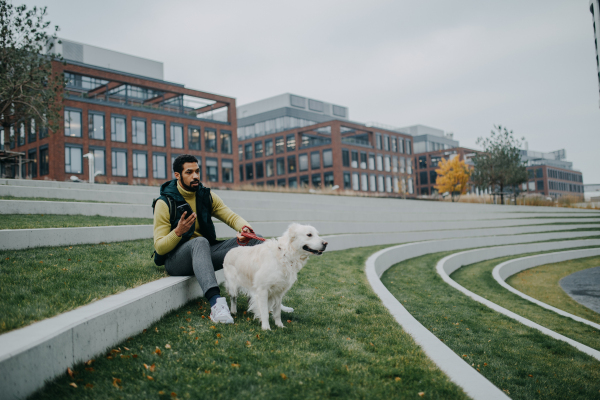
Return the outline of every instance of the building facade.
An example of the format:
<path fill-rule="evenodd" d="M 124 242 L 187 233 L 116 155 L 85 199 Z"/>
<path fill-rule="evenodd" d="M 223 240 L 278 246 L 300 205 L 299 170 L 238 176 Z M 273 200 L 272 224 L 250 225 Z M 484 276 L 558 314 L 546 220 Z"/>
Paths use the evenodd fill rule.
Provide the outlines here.
<path fill-rule="evenodd" d="M 88 162 L 84 157 L 87 153 L 93 155 L 96 182 L 126 184 L 156 185 L 172 178 L 172 162 L 178 155 L 186 153 L 196 155 L 201 166 L 202 180 L 214 187 L 231 187 L 234 183 L 236 136 L 237 124 L 235 99 L 190 89 L 181 85 L 162 80 L 162 64 L 102 49 L 96 55 L 97 48 L 63 40 L 62 51 L 67 63 L 53 62 L 53 71 L 64 74 L 66 85 L 60 129 L 54 133 L 35 125 L 35 121 L 26 121 L 0 134 L 6 150 L 23 153 L 30 162 L 21 164 L 21 176 L 35 179 L 68 180 L 73 176 L 82 180 L 90 180 Z M 121 65 L 126 69 L 147 72 L 147 76 L 107 68 L 101 64 Z M 16 178 L 19 172 L 15 166 L 4 169 L 3 175 Z M 97 65 L 87 64 L 79 60 L 93 62 Z"/>
<path fill-rule="evenodd" d="M 439 191 L 435 188 L 437 176 L 436 168 L 437 170 L 442 159 L 451 160 L 458 156 L 461 160 L 465 160 L 466 164 L 471 167 L 473 166 L 472 158 L 478 153 L 476 150 L 460 147 L 455 148 L 440 150 L 424 153 L 415 154 L 415 168 L 416 172 L 415 177 L 416 181 L 417 193 L 420 196 L 426 196 L 437 195 Z M 473 188 L 469 188 L 469 193 L 473 192 Z"/>
<path fill-rule="evenodd" d="M 527 150 L 521 150 L 521 159 L 526 165 L 529 179 L 528 182 L 523 184 L 521 190 L 528 193 L 535 193 L 556 198 L 567 195 L 583 197 L 584 192 L 582 172 L 573 169 L 573 163 L 565 160 L 567 152 L 563 149 L 547 153 Z"/>

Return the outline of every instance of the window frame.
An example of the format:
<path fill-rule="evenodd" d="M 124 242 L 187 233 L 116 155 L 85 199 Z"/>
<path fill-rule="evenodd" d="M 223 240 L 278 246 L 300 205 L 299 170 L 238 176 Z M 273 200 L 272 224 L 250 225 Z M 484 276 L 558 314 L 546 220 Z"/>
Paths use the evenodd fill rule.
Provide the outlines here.
<path fill-rule="evenodd" d="M 185 149 L 184 126 L 183 124 L 175 123 L 170 123 L 170 147 L 173 149 Z M 176 140 L 174 141 L 174 132 L 175 128 L 181 128 L 181 147 L 174 146 L 174 142 L 176 144 Z"/>
<path fill-rule="evenodd" d="M 132 177 L 134 178 L 147 179 L 148 177 L 148 156 L 147 151 L 133 150 L 132 155 Z M 139 170 L 138 166 L 136 162 L 137 161 L 139 156 L 144 156 L 145 158 L 145 176 L 140 176 L 138 171 L 138 175 L 136 175 L 136 170 Z"/>
<path fill-rule="evenodd" d="M 88 138 L 91 140 L 95 140 L 104 141 L 106 138 L 106 118 L 105 113 L 100 111 L 88 110 L 88 127 L 87 125 L 88 133 Z M 95 126 L 94 117 L 98 117 L 98 116 L 102 117 L 102 127 L 101 138 L 92 137 L 92 131 L 95 131 Z"/>
<path fill-rule="evenodd" d="M 147 122 L 146 118 L 138 117 L 132 117 L 131 120 L 132 124 L 131 139 L 132 144 L 145 145 L 147 145 Z M 137 132 L 137 126 L 139 122 L 143 122 L 143 127 L 144 127 L 142 136 L 144 140 L 143 143 L 139 141 L 139 136 Z M 134 130 L 135 132 L 135 137 L 134 134 Z"/>
<path fill-rule="evenodd" d="M 82 118 L 83 113 L 81 109 L 78 108 L 66 107 L 64 109 L 64 116 L 63 120 L 64 126 L 63 125 L 64 135 L 65 137 L 69 137 L 82 138 L 83 136 L 83 116 Z M 68 135 L 67 132 L 67 111 L 69 114 L 69 119 L 71 118 L 71 113 L 78 113 L 79 115 L 79 135 Z M 69 120 L 69 132 L 71 130 L 70 125 L 71 120 Z"/>
<path fill-rule="evenodd" d="M 84 173 L 83 156 L 84 152 L 83 151 L 83 145 L 79 144 L 69 143 L 65 143 L 64 147 L 65 149 L 65 157 L 64 166 L 65 164 L 64 171 L 67 175 L 68 174 L 82 175 Z M 74 171 L 67 170 L 67 158 L 66 153 L 67 149 L 78 149 L 80 152 L 80 159 L 81 171 L 79 172 L 72 172 Z M 72 159 L 72 154 L 69 154 L 69 158 Z"/>
<path fill-rule="evenodd" d="M 152 178 L 155 179 L 167 179 L 168 173 L 169 171 L 167 161 L 167 154 L 162 152 L 152 152 Z M 159 157 L 163 157 L 164 159 L 164 166 L 165 176 L 163 177 L 157 176 L 158 169 L 157 168 L 157 158 Z"/>

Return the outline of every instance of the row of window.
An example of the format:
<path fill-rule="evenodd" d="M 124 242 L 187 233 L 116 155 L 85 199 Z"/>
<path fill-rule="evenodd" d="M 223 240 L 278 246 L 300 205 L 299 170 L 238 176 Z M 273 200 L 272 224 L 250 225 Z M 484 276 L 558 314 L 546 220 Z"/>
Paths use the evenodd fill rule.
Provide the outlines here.
<path fill-rule="evenodd" d="M 299 118 L 286 116 L 259 122 L 254 124 L 243 126 L 237 128 L 237 137 L 239 141 L 250 139 L 255 137 L 259 137 L 288 130 L 298 128 L 305 127 L 316 124 L 318 122 Z"/>
<path fill-rule="evenodd" d="M 276 175 L 282 175 L 289 173 L 295 173 L 297 168 L 300 171 L 307 171 L 310 163 L 310 170 L 315 170 L 321 168 L 321 164 L 324 168 L 333 167 L 333 158 L 331 149 L 323 150 L 321 160 L 321 152 L 317 151 L 311 152 L 309 159 L 309 154 L 302 154 L 298 155 L 298 165 L 296 165 L 296 155 L 291 155 L 287 157 L 287 172 L 285 165 L 286 161 L 284 157 L 262 161 L 258 161 L 254 163 L 248 163 L 244 166 L 240 164 L 240 170 L 245 169 L 246 173 L 240 173 L 241 179 L 252 180 L 255 176 L 257 180 L 263 177 L 265 173 L 267 177 L 273 176 L 276 170 Z M 254 172 L 256 170 L 256 176 Z"/>
<path fill-rule="evenodd" d="M 429 167 L 432 168 L 437 168 L 439 165 L 443 157 L 441 156 L 429 156 L 430 160 L 429 164 L 428 166 L 427 157 L 429 157 L 425 155 L 423 156 L 419 156 L 417 160 L 417 168 L 421 169 L 425 169 Z M 450 154 L 448 158 L 450 160 L 451 160 L 458 155 L 456 154 Z"/>
<path fill-rule="evenodd" d="M 411 178 L 404 178 L 400 179 L 396 176 L 389 176 L 352 172 L 344 172 L 344 188 L 356 191 L 372 192 L 405 193 L 414 194 L 413 179 Z"/>
<path fill-rule="evenodd" d="M 39 169 L 39 175 L 44 176 L 49 174 L 49 154 L 48 145 L 44 145 L 39 148 L 32 148 L 27 151 L 27 161 L 21 164 L 21 178 L 36 178 L 38 175 L 38 167 Z M 5 176 L 11 178 L 16 178 L 19 176 L 18 171 L 18 164 L 16 163 L 11 165 L 2 163 L 1 165 L 3 169 L 0 174 L 0 176 Z"/>
<path fill-rule="evenodd" d="M 127 117 L 120 115 L 110 114 L 110 136 L 112 142 L 126 142 L 130 141 L 134 144 L 147 145 L 147 119 L 135 117 L 131 118 L 131 125 L 128 133 Z M 220 152 L 226 154 L 232 154 L 232 135 L 231 131 L 221 129 L 217 138 L 217 129 L 205 127 L 204 132 L 204 151 L 217 153 L 218 149 L 218 142 L 220 142 Z M 83 137 L 82 111 L 77 109 L 64 109 L 64 135 L 70 137 Z M 97 111 L 88 111 L 88 138 L 95 140 L 105 140 L 105 114 Z M 158 147 L 166 147 L 167 140 L 166 135 L 166 123 L 163 121 L 151 120 L 151 145 Z M 184 125 L 180 124 L 170 123 L 169 129 L 170 148 L 185 149 Z M 202 150 L 202 127 L 188 126 L 187 147 L 192 150 Z"/>
<path fill-rule="evenodd" d="M 401 153 L 412 154 L 411 139 L 405 139 L 401 138 L 402 137 L 391 136 L 387 134 L 383 134 L 375 132 L 376 149 L 381 150 Z M 406 146 L 404 142 L 406 140 Z"/>
<path fill-rule="evenodd" d="M 582 193 L 584 192 L 583 187 L 582 185 L 578 185 L 562 182 L 549 180 L 549 190 L 556 190 L 572 192 L 577 193 Z"/>
<path fill-rule="evenodd" d="M 355 150 L 342 149 L 342 166 L 347 167 L 375 170 L 390 172 L 396 172 L 412 174 L 412 158 L 405 159 L 404 157 L 391 156 L 368 153 L 363 151 L 359 152 Z"/>
<path fill-rule="evenodd" d="M 553 169 L 547 168 L 548 178 L 552 178 L 582 183 L 582 175 Z"/>
<path fill-rule="evenodd" d="M 9 148 L 13 149 L 17 146 L 22 146 L 28 143 L 32 143 L 39 139 L 42 139 L 48 137 L 48 129 L 45 127 L 37 127 L 35 119 L 31 119 L 29 123 L 21 122 L 11 126 L 6 133 L 4 128 L 0 127 L 0 149 L 4 150 L 6 136 L 8 139 Z"/>
<path fill-rule="evenodd" d="M 113 148 L 110 155 L 111 176 L 116 177 L 127 177 L 129 172 L 128 165 L 128 158 L 132 167 L 132 176 L 136 178 L 149 178 L 148 161 L 148 154 L 144 151 L 137 151 L 129 152 L 125 149 Z M 81 145 L 66 144 L 65 149 L 65 173 L 83 174 L 83 149 Z M 170 169 L 167 168 L 167 155 L 163 153 L 152 153 L 152 179 L 166 179 L 178 154 L 171 154 Z M 94 156 L 94 170 L 99 175 L 106 175 L 106 152 L 104 148 L 90 146 L 89 150 Z M 206 157 L 205 169 L 207 182 L 219 182 L 219 159 Z M 233 183 L 233 160 L 221 159 L 221 183 Z M 196 156 L 200 167 L 200 179 L 203 179 L 202 157 Z M 174 178 L 172 171 L 170 176 Z"/>

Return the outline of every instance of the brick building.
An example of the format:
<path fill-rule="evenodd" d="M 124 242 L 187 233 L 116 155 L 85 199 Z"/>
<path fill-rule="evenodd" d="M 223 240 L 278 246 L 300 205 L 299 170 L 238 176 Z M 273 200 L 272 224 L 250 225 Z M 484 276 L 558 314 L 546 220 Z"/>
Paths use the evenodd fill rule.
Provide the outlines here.
<path fill-rule="evenodd" d="M 434 151 L 423 153 L 415 154 L 416 185 L 417 187 L 417 194 L 425 196 L 438 194 L 438 192 L 435 187 L 437 176 L 436 168 L 438 170 L 441 159 L 444 158 L 448 160 L 458 156 L 461 160 L 465 160 L 466 164 L 472 167 L 473 165 L 471 158 L 476 155 L 479 151 L 461 147 Z M 469 194 L 474 190 L 470 187 Z"/>
<path fill-rule="evenodd" d="M 34 121 L 26 121 L 6 132 L 0 132 L 4 150 L 23 153 L 30 162 L 21 164 L 21 176 L 36 179 L 67 180 L 72 176 L 89 181 L 87 162 L 83 155 L 93 153 L 97 182 L 127 184 L 155 185 L 172 178 L 172 162 L 177 155 L 189 153 L 197 157 L 201 166 L 202 180 L 214 187 L 230 187 L 234 182 L 235 161 L 233 151 L 237 147 L 236 130 L 236 106 L 234 98 L 189 89 L 180 84 L 167 82 L 162 79 L 162 63 L 143 59 L 90 46 L 63 40 L 60 48 L 67 65 L 53 61 L 53 70 L 64 74 L 67 83 L 66 96 L 63 101 L 63 122 L 58 132 L 49 132 L 36 126 Z M 16 163 L 2 170 L 2 176 L 16 177 L 20 174 Z"/>

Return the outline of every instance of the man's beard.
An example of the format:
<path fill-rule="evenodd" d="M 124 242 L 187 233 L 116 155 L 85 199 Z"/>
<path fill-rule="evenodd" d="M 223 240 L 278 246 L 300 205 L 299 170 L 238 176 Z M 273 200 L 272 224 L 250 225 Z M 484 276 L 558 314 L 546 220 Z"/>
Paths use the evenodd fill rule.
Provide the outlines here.
<path fill-rule="evenodd" d="M 195 187 L 186 185 L 183 181 L 183 179 L 182 178 L 179 182 L 182 187 L 187 191 L 192 192 L 197 192 L 200 186 L 199 180 L 193 180 L 189 183 L 191 184 L 195 182 L 196 182 L 199 184 L 196 186 Z"/>

